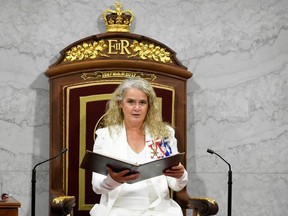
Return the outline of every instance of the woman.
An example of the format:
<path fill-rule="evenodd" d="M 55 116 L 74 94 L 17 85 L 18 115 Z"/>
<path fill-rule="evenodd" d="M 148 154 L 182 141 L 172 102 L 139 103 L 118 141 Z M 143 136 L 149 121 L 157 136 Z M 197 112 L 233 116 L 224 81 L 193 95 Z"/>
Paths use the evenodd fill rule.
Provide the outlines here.
<path fill-rule="evenodd" d="M 177 141 L 174 136 L 175 132 L 169 125 L 163 122 L 161 114 L 157 106 L 156 95 L 152 87 L 149 82 L 141 78 L 130 78 L 122 82 L 112 95 L 104 120 L 105 127 L 96 131 L 97 137 L 95 142 L 93 151 L 137 163 L 144 163 L 174 154 L 178 153 L 177 146 Z M 186 186 L 188 179 L 188 175 L 182 163 L 166 171 L 160 176 L 130 184 L 128 183 L 140 177 L 140 173 L 128 174 L 130 170 L 125 170 L 117 173 L 112 171 L 111 167 L 107 167 L 108 176 L 95 173 L 92 174 L 92 185 L 94 193 L 101 194 L 100 204 L 94 205 L 90 212 L 90 216 L 149 216 L 179 216 L 183 214 L 178 204 L 169 197 L 169 186 L 173 191 L 178 191 Z"/>

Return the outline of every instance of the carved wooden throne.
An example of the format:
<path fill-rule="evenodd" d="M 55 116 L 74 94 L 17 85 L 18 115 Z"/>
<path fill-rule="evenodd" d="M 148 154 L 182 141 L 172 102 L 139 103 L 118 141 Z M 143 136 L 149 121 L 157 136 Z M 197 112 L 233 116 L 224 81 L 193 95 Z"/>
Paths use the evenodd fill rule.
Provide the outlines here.
<path fill-rule="evenodd" d="M 129 33 L 129 25 L 116 26 L 116 24 L 109 26 L 107 19 L 116 18 L 115 11 L 103 12 L 107 27 L 107 32 L 82 39 L 64 48 L 57 62 L 50 66 L 44 74 L 49 77 L 50 85 L 50 155 L 53 156 L 59 153 L 64 148 L 68 148 L 68 152 L 64 155 L 63 160 L 52 160 L 50 166 L 50 199 L 51 205 L 50 216 L 71 214 L 77 216 L 88 216 L 90 210 L 95 203 L 99 201 L 100 196 L 95 194 L 92 190 L 91 181 L 91 172 L 78 168 L 87 150 L 93 150 L 95 126 L 105 112 L 105 107 L 112 93 L 121 81 L 129 77 L 141 77 L 150 81 L 155 90 L 161 106 L 164 120 L 171 123 L 175 128 L 179 151 L 189 153 L 186 149 L 186 81 L 193 75 L 177 59 L 174 51 L 157 41 L 144 36 Z M 186 209 L 194 209 L 193 215 L 212 215 L 217 213 L 218 205 L 214 200 L 206 198 L 190 198 L 185 189 L 180 192 L 170 194 L 180 205 L 186 215 Z M 132 21 L 133 15 L 131 11 L 123 11 L 121 16 Z M 116 3 L 116 10 L 120 9 Z M 183 165 L 186 166 L 186 157 Z"/>

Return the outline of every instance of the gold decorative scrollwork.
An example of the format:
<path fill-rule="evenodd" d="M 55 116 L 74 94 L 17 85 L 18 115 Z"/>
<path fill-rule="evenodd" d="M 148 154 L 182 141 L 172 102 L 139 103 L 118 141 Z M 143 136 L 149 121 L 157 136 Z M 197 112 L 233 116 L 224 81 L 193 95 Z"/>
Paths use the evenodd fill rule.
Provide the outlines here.
<path fill-rule="evenodd" d="M 84 73 L 81 76 L 81 78 L 85 80 L 92 79 L 109 78 L 114 77 L 112 78 L 118 77 L 123 78 L 140 77 L 148 80 L 153 81 L 157 78 L 155 74 L 147 74 L 140 72 L 122 71 L 96 71 L 98 72 Z"/>
<path fill-rule="evenodd" d="M 103 39 L 99 41 L 89 42 L 84 42 L 69 49 L 65 54 L 64 62 L 69 62 L 85 60 L 90 59 L 95 59 L 101 56 L 102 57 L 110 58 L 114 55 L 122 55 L 128 58 L 137 57 L 140 58 L 138 59 L 155 61 L 165 63 L 172 63 L 171 57 L 171 53 L 164 48 L 154 44 L 150 43 L 140 42 L 135 39 L 131 45 L 127 40 L 127 46 L 123 44 L 123 40 L 115 40 L 113 44 L 109 43 Z M 109 52 L 106 51 L 108 47 Z"/>
<path fill-rule="evenodd" d="M 107 45 L 104 40 L 101 40 L 98 42 L 95 41 L 90 43 L 83 42 L 83 44 L 72 47 L 71 49 L 66 52 L 66 55 L 64 61 L 73 62 L 71 61 L 90 59 L 94 59 L 100 56 L 109 57 L 108 55 L 103 54 L 103 52 L 107 47 Z"/>
<path fill-rule="evenodd" d="M 142 42 L 140 43 L 136 40 L 134 40 L 132 45 L 129 47 L 136 53 L 129 56 L 128 57 L 128 58 L 132 57 L 139 56 L 140 59 L 147 59 L 156 61 L 160 61 L 164 63 L 172 63 L 172 61 L 170 57 L 170 52 L 168 52 L 163 48 L 159 47 L 161 46 L 156 46 L 152 43 L 150 44 L 146 44 Z"/>

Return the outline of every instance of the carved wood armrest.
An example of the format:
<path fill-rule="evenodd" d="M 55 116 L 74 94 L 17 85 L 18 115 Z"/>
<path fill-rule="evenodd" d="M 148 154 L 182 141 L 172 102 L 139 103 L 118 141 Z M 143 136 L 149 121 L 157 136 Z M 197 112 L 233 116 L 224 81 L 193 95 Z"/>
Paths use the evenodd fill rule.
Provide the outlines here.
<path fill-rule="evenodd" d="M 51 207 L 51 213 L 52 211 L 53 215 L 62 216 L 64 215 L 65 216 L 69 215 L 74 211 L 72 211 L 76 204 L 75 201 L 76 200 L 74 196 L 67 196 L 63 193 L 53 191 L 51 192 L 52 196 Z"/>
<path fill-rule="evenodd" d="M 182 190 L 178 192 L 175 192 L 175 201 L 182 207 L 180 208 L 189 209 L 195 209 L 198 211 L 198 215 L 202 216 L 215 215 L 217 214 L 219 208 L 217 203 L 214 199 L 208 198 L 200 198 L 190 197 L 185 189 Z"/>

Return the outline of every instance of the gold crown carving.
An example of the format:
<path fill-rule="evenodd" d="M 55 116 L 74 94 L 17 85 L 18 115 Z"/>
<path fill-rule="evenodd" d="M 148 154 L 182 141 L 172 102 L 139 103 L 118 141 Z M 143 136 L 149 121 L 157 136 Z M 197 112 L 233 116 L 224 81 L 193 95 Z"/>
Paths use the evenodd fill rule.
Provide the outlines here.
<path fill-rule="evenodd" d="M 105 22 L 106 26 L 106 32 L 130 32 L 130 26 L 133 21 L 134 17 L 134 14 L 129 10 L 121 10 L 121 4 L 120 2 L 116 2 L 115 5 L 115 10 L 111 10 L 109 9 L 105 11 L 104 11 L 102 16 Z"/>

